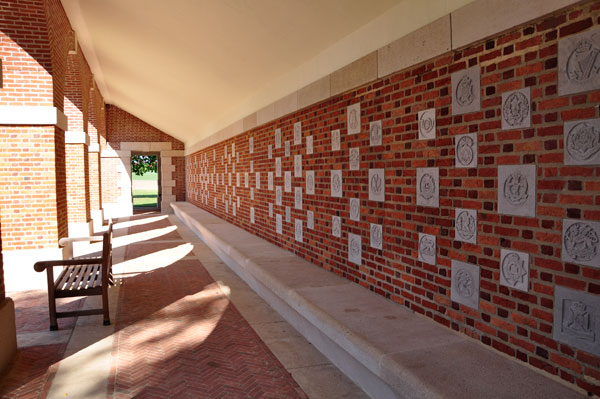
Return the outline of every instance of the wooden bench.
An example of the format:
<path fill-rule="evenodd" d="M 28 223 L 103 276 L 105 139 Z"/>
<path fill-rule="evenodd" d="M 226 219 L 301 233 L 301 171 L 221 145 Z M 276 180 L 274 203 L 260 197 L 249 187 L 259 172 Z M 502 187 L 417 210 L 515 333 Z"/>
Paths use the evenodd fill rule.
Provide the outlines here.
<path fill-rule="evenodd" d="M 49 308 L 50 320 L 50 331 L 58 330 L 57 318 L 61 318 L 101 314 L 104 316 L 103 325 L 110 325 L 108 297 L 108 285 L 114 285 L 112 277 L 112 223 L 110 223 L 107 231 L 100 236 L 69 238 L 64 238 L 59 241 L 59 245 L 66 248 L 67 259 L 35 262 L 34 268 L 38 273 L 46 270 L 47 274 Z M 102 295 L 102 308 L 63 312 L 56 312 L 56 298 L 61 298 L 85 296 L 93 296 Z M 103 241 L 102 253 L 100 257 L 72 257 L 72 249 L 73 243 L 82 241 L 95 242 Z M 54 273 L 53 269 L 58 266 L 64 267 L 57 279 L 54 279 Z"/>

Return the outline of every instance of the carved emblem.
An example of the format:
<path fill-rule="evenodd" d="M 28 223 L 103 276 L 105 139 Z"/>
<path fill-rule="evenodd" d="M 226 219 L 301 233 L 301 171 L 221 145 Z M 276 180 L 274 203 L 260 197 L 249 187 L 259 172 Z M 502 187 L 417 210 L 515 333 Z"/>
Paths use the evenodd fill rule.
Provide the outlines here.
<path fill-rule="evenodd" d="M 282 165 L 281 158 L 277 156 L 275 164 L 276 168 L 276 177 L 281 177 L 281 171 Z"/>
<path fill-rule="evenodd" d="M 381 195 L 383 187 L 383 182 L 379 174 L 373 174 L 370 184 L 373 194 L 377 196 Z"/>
<path fill-rule="evenodd" d="M 302 175 L 302 155 L 295 155 L 294 158 L 294 177 L 301 177 Z"/>
<path fill-rule="evenodd" d="M 352 198 L 351 200 L 350 198 L 350 219 L 355 221 L 359 221 L 360 219 L 360 200 L 356 198 Z"/>
<path fill-rule="evenodd" d="M 302 209 L 302 188 L 300 187 L 295 187 L 295 208 L 298 209 Z"/>
<path fill-rule="evenodd" d="M 291 192 L 292 183 L 291 182 L 292 178 L 291 177 L 291 171 L 286 171 L 284 174 L 284 188 L 285 192 Z"/>
<path fill-rule="evenodd" d="M 455 97 L 459 105 L 463 106 L 467 106 L 473 103 L 476 97 L 473 80 L 467 75 L 462 77 L 458 83 L 455 94 Z"/>
<path fill-rule="evenodd" d="M 360 111 L 359 104 L 355 104 L 354 106 L 350 106 L 349 108 L 348 117 L 348 133 L 350 134 L 354 134 L 360 132 Z"/>
<path fill-rule="evenodd" d="M 342 192 L 342 188 L 341 171 L 332 171 L 331 180 L 331 195 L 333 196 L 340 197 Z"/>
<path fill-rule="evenodd" d="M 306 181 L 307 189 L 307 193 L 311 193 L 314 194 L 314 174 L 312 173 L 308 174 L 307 175 L 307 183 Z"/>
<path fill-rule="evenodd" d="M 291 208 L 288 206 L 287 205 L 285 209 L 286 223 L 291 223 Z"/>
<path fill-rule="evenodd" d="M 360 151 L 358 147 L 354 148 L 350 148 L 349 152 L 350 164 L 350 170 L 357 170 L 359 169 L 360 161 Z"/>
<path fill-rule="evenodd" d="M 341 218 L 337 216 L 333 216 L 332 219 L 332 235 L 336 237 L 341 237 Z"/>
<path fill-rule="evenodd" d="M 303 237 L 302 222 L 301 220 L 296 220 L 295 223 L 295 240 L 299 242 L 301 242 L 303 241 Z"/>
<path fill-rule="evenodd" d="M 281 186 L 277 186 L 276 189 L 276 204 L 279 206 L 283 205 L 282 204 L 282 193 Z"/>
<path fill-rule="evenodd" d="M 530 109 L 528 98 L 521 91 L 517 91 L 510 94 L 506 99 L 503 106 L 503 110 L 502 114 L 503 118 L 508 125 L 512 127 L 521 127 L 529 116 Z"/>
<path fill-rule="evenodd" d="M 474 159 L 475 153 L 474 148 L 475 142 L 470 135 L 462 135 L 458 140 L 456 147 L 456 158 L 459 164 L 466 167 L 471 165 Z"/>
<path fill-rule="evenodd" d="M 267 204 L 269 205 L 269 217 L 271 217 L 272 219 L 273 215 L 273 204 L 271 203 Z"/>
<path fill-rule="evenodd" d="M 420 189 L 420 196 L 427 200 L 433 198 L 436 192 L 436 185 L 434 177 L 427 173 L 425 173 L 421 178 L 419 183 Z"/>
<path fill-rule="evenodd" d="M 272 145 L 268 145 L 268 159 L 272 159 Z"/>
<path fill-rule="evenodd" d="M 306 153 L 309 155 L 313 154 L 313 136 L 308 136 L 306 139 Z"/>
<path fill-rule="evenodd" d="M 583 39 L 576 44 L 575 48 L 569 56 L 567 61 L 566 70 L 569 81 L 580 83 L 584 83 L 596 77 L 600 72 L 600 50 L 589 39 Z"/>
<path fill-rule="evenodd" d="M 356 263 L 360 263 L 361 253 L 361 246 L 360 237 L 354 234 L 349 234 L 349 258 L 352 262 Z"/>
<path fill-rule="evenodd" d="M 599 236 L 592 226 L 583 222 L 577 222 L 570 225 L 567 229 L 564 235 L 564 247 L 569 256 L 575 261 L 584 262 L 590 262 L 597 256 L 599 249 Z"/>
<path fill-rule="evenodd" d="M 254 224 L 255 222 L 255 210 L 252 206 L 250 209 L 250 215 L 251 223 Z"/>
<path fill-rule="evenodd" d="M 600 151 L 600 130 L 586 121 L 584 122 L 578 123 L 569 130 L 567 134 L 565 147 L 571 157 L 576 160 L 583 162 L 588 160 Z"/>
<path fill-rule="evenodd" d="M 382 123 L 380 119 L 379 121 L 371 122 L 370 125 L 370 145 L 372 146 L 381 145 L 382 143 Z"/>
<path fill-rule="evenodd" d="M 273 190 L 273 172 L 268 172 L 268 190 Z"/>
<path fill-rule="evenodd" d="M 525 260 L 520 257 L 518 253 L 512 252 L 505 256 L 502 262 L 501 267 L 501 271 L 506 282 L 512 286 L 515 286 L 519 284 L 523 284 L 524 280 L 528 273 L 526 265 Z"/>
<path fill-rule="evenodd" d="M 371 247 L 379 249 L 382 249 L 382 239 L 383 241 L 382 225 L 376 224 L 371 224 L 370 233 Z"/>
<path fill-rule="evenodd" d="M 332 151 L 336 151 L 340 150 L 340 130 L 338 129 L 331 131 L 331 139 Z"/>
<path fill-rule="evenodd" d="M 275 148 L 277 149 L 281 148 L 281 129 L 279 128 L 275 130 Z"/>
<path fill-rule="evenodd" d="M 293 130 L 294 128 L 294 145 L 298 145 L 301 144 L 302 138 L 302 127 L 301 122 L 296 122 L 294 125 Z"/>
<path fill-rule="evenodd" d="M 423 258 L 428 257 L 432 257 L 436 255 L 436 247 L 435 238 L 431 236 L 427 235 L 423 235 L 419 241 L 419 251 Z"/>
<path fill-rule="evenodd" d="M 307 214 L 307 228 L 310 229 L 314 229 L 314 215 L 313 211 L 308 211 Z"/>
<path fill-rule="evenodd" d="M 253 154 L 254 148 L 254 140 L 251 136 L 251 138 L 249 138 L 249 153 L 252 154 Z"/>
<path fill-rule="evenodd" d="M 595 334 L 592 327 L 590 310 L 584 302 L 575 300 L 564 300 L 563 306 L 564 310 L 562 325 L 563 331 L 582 339 L 593 342 L 595 341 Z"/>
<path fill-rule="evenodd" d="M 463 210 L 457 215 L 455 225 L 457 233 L 462 240 L 470 242 L 476 234 L 477 228 L 477 224 L 476 217 L 474 217 L 473 213 L 467 210 Z"/>
<path fill-rule="evenodd" d="M 469 272 L 464 269 L 460 269 L 457 273 L 455 287 L 459 296 L 463 298 L 467 298 L 467 299 L 472 297 L 475 291 L 475 283 L 473 278 Z"/>
<path fill-rule="evenodd" d="M 286 140 L 285 143 L 285 156 L 288 157 L 290 156 L 291 150 L 291 145 L 289 140 Z"/>
<path fill-rule="evenodd" d="M 277 214 L 276 217 L 276 230 L 277 234 L 282 234 L 282 216 L 281 214 Z"/>
<path fill-rule="evenodd" d="M 529 184 L 526 177 L 518 170 L 516 170 L 508 176 L 504 183 L 503 192 L 504 197 L 511 205 L 515 206 L 519 206 L 524 204 L 527 200 L 529 196 Z"/>
<path fill-rule="evenodd" d="M 419 139 L 431 139 L 435 138 L 436 134 L 435 130 L 436 126 L 435 109 L 427 109 L 429 110 L 420 111 L 418 114 L 418 119 Z"/>

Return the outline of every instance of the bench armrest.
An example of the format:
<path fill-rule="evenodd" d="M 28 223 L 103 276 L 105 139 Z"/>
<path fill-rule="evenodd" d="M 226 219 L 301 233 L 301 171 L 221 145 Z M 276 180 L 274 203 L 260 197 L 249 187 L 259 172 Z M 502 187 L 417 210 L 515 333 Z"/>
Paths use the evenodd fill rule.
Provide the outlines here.
<path fill-rule="evenodd" d="M 39 261 L 34 264 L 34 271 L 41 272 L 50 267 L 65 266 L 75 265 L 94 264 L 101 264 L 103 259 L 97 258 L 90 258 L 86 259 L 77 259 L 59 260 Z"/>
<path fill-rule="evenodd" d="M 77 242 L 100 242 L 104 239 L 103 238 L 102 236 L 91 236 L 87 237 L 69 237 L 61 238 L 59 241 L 59 245 L 60 247 L 64 247 L 72 243 Z"/>

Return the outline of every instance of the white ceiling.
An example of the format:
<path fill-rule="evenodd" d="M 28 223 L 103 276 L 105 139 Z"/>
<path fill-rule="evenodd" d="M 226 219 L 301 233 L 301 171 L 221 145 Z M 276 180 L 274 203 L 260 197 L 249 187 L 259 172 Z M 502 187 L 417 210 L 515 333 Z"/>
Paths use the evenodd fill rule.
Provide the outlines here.
<path fill-rule="evenodd" d="M 189 145 L 203 139 L 223 126 L 229 115 L 239 114 L 245 104 L 260 92 L 374 19 L 405 0 L 97 0 L 61 0 L 107 104 L 116 105 Z M 271 102 L 288 93 L 279 93 Z"/>

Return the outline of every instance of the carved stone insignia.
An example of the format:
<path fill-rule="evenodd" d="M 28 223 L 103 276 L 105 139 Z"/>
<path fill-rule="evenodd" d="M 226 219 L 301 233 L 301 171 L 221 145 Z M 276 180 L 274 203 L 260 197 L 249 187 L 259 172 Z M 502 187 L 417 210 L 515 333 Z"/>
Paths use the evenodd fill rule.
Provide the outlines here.
<path fill-rule="evenodd" d="M 467 134 L 456 136 L 455 157 L 455 166 L 458 168 L 468 168 L 477 167 L 478 148 L 477 143 L 477 135 L 478 134 L 474 133 Z"/>
<path fill-rule="evenodd" d="M 600 222 L 585 221 L 581 220 L 563 219 L 562 260 L 574 263 L 593 267 L 600 268 Z"/>
<path fill-rule="evenodd" d="M 349 169 L 352 171 L 359 170 L 360 166 L 360 148 L 358 147 L 354 147 L 349 149 Z"/>
<path fill-rule="evenodd" d="M 295 222 L 295 241 L 302 242 L 303 242 L 303 231 L 302 220 L 298 219 L 296 219 Z"/>
<path fill-rule="evenodd" d="M 302 155 L 298 154 L 299 155 L 294 155 L 294 176 L 295 178 L 299 178 L 302 177 Z"/>
<path fill-rule="evenodd" d="M 314 228 L 314 212 L 312 211 L 307 211 L 307 228 L 313 230 Z"/>
<path fill-rule="evenodd" d="M 600 89 L 600 29 L 596 28 L 579 34 L 569 36 L 559 41 L 558 50 L 558 58 L 559 62 L 558 69 L 558 90 L 560 96 L 581 92 Z"/>
<path fill-rule="evenodd" d="M 474 265 L 454 260 L 452 260 L 451 293 L 451 300 L 458 303 L 465 305 L 478 311 L 479 305 L 480 273 L 480 268 Z"/>
<path fill-rule="evenodd" d="M 382 122 L 383 121 L 380 120 L 376 121 L 370 122 L 370 146 L 375 146 L 382 145 L 382 138 L 383 134 L 382 127 Z"/>
<path fill-rule="evenodd" d="M 556 340 L 600 357 L 600 296 L 574 290 L 557 285 L 554 289 L 555 294 L 554 305 L 554 315 L 553 338 Z"/>
<path fill-rule="evenodd" d="M 340 170 L 332 170 L 331 173 L 331 196 L 334 197 L 342 197 L 342 171 Z"/>
<path fill-rule="evenodd" d="M 419 140 L 427 140 L 436 138 L 436 119 L 435 108 L 433 108 L 418 112 L 418 135 Z"/>
<path fill-rule="evenodd" d="M 291 223 L 291 208 L 288 206 L 286 206 L 285 209 L 285 213 L 286 223 Z"/>
<path fill-rule="evenodd" d="M 498 213 L 505 214 L 534 217 L 536 212 L 536 165 L 504 165 L 498 167 Z"/>
<path fill-rule="evenodd" d="M 356 103 L 347 107 L 347 126 L 348 134 L 351 135 L 355 134 L 360 133 L 361 129 L 361 116 L 360 103 Z"/>
<path fill-rule="evenodd" d="M 307 155 L 309 155 L 313 154 L 313 137 L 312 135 L 306 137 L 306 151 Z"/>
<path fill-rule="evenodd" d="M 350 213 L 350 219 L 354 221 L 360 221 L 360 200 L 357 198 L 351 198 L 349 202 L 350 208 L 349 215 Z"/>
<path fill-rule="evenodd" d="M 332 216 L 332 236 L 340 238 L 341 236 L 341 218 L 338 216 Z"/>
<path fill-rule="evenodd" d="M 506 130 L 524 128 L 530 127 L 531 116 L 530 107 L 530 88 L 527 88 L 505 93 L 502 94 L 502 129 Z"/>
<path fill-rule="evenodd" d="M 315 182 L 314 171 L 306 171 L 306 193 L 310 195 L 314 195 L 315 193 Z"/>
<path fill-rule="evenodd" d="M 600 119 L 590 119 L 567 122 L 564 125 L 564 163 L 567 165 L 600 165 Z"/>
<path fill-rule="evenodd" d="M 528 292 L 529 259 L 529 254 L 513 250 L 501 249 L 500 274 L 500 283 L 505 286 L 517 289 L 524 292 Z"/>
<path fill-rule="evenodd" d="M 282 234 L 282 216 L 281 214 L 277 214 L 276 217 L 276 233 L 280 235 Z"/>
<path fill-rule="evenodd" d="M 360 265 L 362 260 L 362 247 L 361 238 L 358 234 L 348 233 L 348 260 L 353 263 Z"/>
<path fill-rule="evenodd" d="M 477 210 L 465 209 L 457 208 L 455 211 L 455 239 L 459 241 L 476 244 L 477 240 Z"/>
<path fill-rule="evenodd" d="M 481 107 L 480 104 L 480 66 L 477 65 L 468 69 L 456 72 L 451 75 L 452 87 L 452 114 L 457 115 L 479 111 Z"/>
<path fill-rule="evenodd" d="M 436 236 L 422 233 L 419 233 L 418 256 L 418 260 L 432 265 L 436 265 L 436 256 L 437 252 L 436 247 Z"/>
<path fill-rule="evenodd" d="M 300 187 L 295 187 L 295 209 L 297 209 L 301 210 L 302 208 L 302 188 Z"/>
<path fill-rule="evenodd" d="M 439 168 L 417 168 L 417 205 L 432 207 L 439 207 Z"/>
<path fill-rule="evenodd" d="M 332 151 L 336 151 L 340 150 L 340 130 L 338 129 L 336 129 L 331 132 L 331 143 Z"/>
<path fill-rule="evenodd" d="M 385 200 L 385 169 L 369 169 L 369 200 L 373 201 L 384 202 Z"/>
<path fill-rule="evenodd" d="M 284 191 L 286 192 L 290 192 L 291 194 L 292 188 L 292 182 L 291 171 L 285 171 L 284 174 Z"/>
<path fill-rule="evenodd" d="M 295 123 L 294 124 L 293 128 L 294 138 L 294 145 L 300 145 L 302 142 L 302 122 L 300 121 Z"/>
<path fill-rule="evenodd" d="M 281 132 L 281 128 L 277 128 L 275 131 L 275 149 L 280 149 L 281 147 L 282 139 Z"/>
<path fill-rule="evenodd" d="M 377 249 L 382 249 L 383 237 L 382 225 L 378 224 L 375 224 L 371 223 L 370 226 L 370 246 Z"/>

